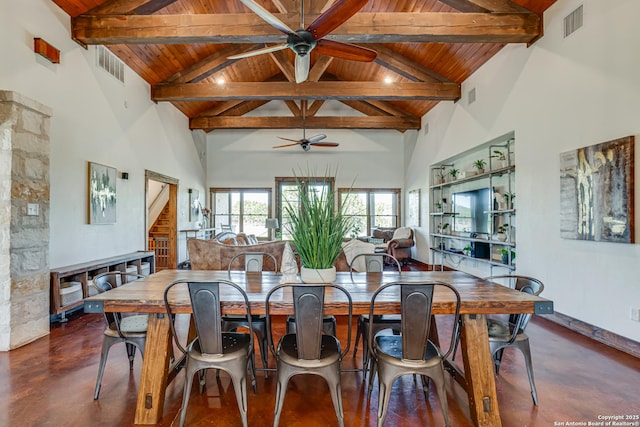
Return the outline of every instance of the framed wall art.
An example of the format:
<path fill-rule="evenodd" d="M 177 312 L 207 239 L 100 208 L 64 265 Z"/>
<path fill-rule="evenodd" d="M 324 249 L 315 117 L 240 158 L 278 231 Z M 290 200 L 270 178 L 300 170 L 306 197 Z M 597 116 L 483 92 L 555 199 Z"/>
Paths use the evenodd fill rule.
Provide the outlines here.
<path fill-rule="evenodd" d="M 89 162 L 88 166 L 89 208 L 89 224 L 114 224 L 116 221 L 116 170 L 117 169 L 96 163 Z"/>
<path fill-rule="evenodd" d="M 189 207 L 190 205 L 189 213 L 189 221 L 194 221 L 198 219 L 200 212 L 200 208 L 199 191 L 194 189 L 189 189 Z"/>
<path fill-rule="evenodd" d="M 561 237 L 571 239 L 628 243 L 634 243 L 634 136 L 630 136 L 562 153 L 560 157 L 561 197 L 560 211 L 561 219 Z"/>

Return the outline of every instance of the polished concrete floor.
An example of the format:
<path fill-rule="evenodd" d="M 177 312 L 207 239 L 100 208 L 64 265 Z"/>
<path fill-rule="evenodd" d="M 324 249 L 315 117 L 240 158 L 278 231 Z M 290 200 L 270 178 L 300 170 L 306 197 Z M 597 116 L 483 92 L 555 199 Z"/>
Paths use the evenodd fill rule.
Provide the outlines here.
<path fill-rule="evenodd" d="M 104 321 L 101 315 L 72 315 L 66 324 L 52 324 L 51 334 L 19 349 L 0 354 L 0 426 L 126 426 L 132 424 L 142 358 L 137 356 L 133 371 L 129 371 L 124 346 L 114 346 L 109 357 L 99 401 L 93 401 L 93 391 L 97 372 Z M 533 406 L 522 356 L 514 350 L 505 352 L 500 375 L 496 376 L 500 410 L 504 426 L 556 426 L 569 421 L 596 422 L 603 416 L 619 415 L 632 417 L 640 415 L 638 392 L 640 381 L 640 360 L 579 335 L 541 318 L 534 318 L 528 328 L 532 346 L 535 374 L 540 406 Z M 285 400 L 280 426 L 336 426 L 337 422 L 326 385 L 320 377 L 300 376 L 290 382 Z M 194 387 L 188 407 L 187 426 L 241 426 L 234 392 L 225 373 L 218 378 L 210 371 L 205 392 L 201 396 Z M 444 425 L 438 400 L 433 389 L 426 402 L 420 385 L 407 375 L 395 383 L 386 426 L 407 426 Z M 346 426 L 376 426 L 377 384 L 370 402 L 367 398 L 361 373 L 345 372 L 342 376 L 342 391 Z M 272 374 L 267 380 L 258 373 L 258 394 L 248 393 L 249 426 L 272 426 L 276 383 Z M 465 392 L 453 381 L 448 382 L 448 405 L 453 426 L 471 426 Z M 178 425 L 176 418 L 180 408 L 184 375 L 182 372 L 168 388 L 162 426 Z M 357 358 L 348 353 L 344 361 L 344 368 L 360 367 L 360 351 Z M 445 334 L 450 318 L 438 319 L 441 334 Z M 346 325 L 337 332 L 342 341 L 346 340 Z M 276 332 L 282 332 L 284 323 L 280 322 Z"/>

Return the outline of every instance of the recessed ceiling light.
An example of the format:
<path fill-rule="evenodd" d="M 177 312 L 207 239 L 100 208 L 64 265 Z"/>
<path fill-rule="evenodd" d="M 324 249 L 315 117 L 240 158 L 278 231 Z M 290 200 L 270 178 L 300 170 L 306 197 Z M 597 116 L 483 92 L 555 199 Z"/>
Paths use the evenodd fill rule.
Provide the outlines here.
<path fill-rule="evenodd" d="M 224 85 L 225 83 L 225 79 L 223 78 L 218 78 L 217 80 L 216 78 L 216 83 L 220 85 Z"/>
<path fill-rule="evenodd" d="M 393 81 L 391 77 L 385 77 L 384 80 L 385 83 L 388 84 L 392 83 Z"/>

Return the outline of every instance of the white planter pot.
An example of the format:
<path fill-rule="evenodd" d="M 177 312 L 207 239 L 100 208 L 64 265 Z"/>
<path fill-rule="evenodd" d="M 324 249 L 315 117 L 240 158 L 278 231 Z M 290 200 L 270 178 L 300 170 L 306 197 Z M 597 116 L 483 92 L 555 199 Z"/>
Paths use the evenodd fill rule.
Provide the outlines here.
<path fill-rule="evenodd" d="M 302 266 L 300 271 L 300 275 L 302 282 L 307 283 L 334 283 L 336 279 L 336 268 L 332 267 L 327 269 L 319 269 L 307 268 Z"/>

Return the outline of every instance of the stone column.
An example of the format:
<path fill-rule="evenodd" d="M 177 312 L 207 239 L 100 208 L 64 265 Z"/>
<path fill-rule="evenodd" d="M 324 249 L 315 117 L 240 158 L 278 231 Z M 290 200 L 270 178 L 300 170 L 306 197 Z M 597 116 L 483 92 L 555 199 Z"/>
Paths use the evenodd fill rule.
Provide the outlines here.
<path fill-rule="evenodd" d="M 49 139 L 49 123 L 52 112 L 50 108 L 12 91 L 0 91 L 0 352 L 19 347 L 49 333 L 49 305 L 50 301 L 49 256 L 49 196 L 50 192 L 49 163 L 50 146 Z"/>

